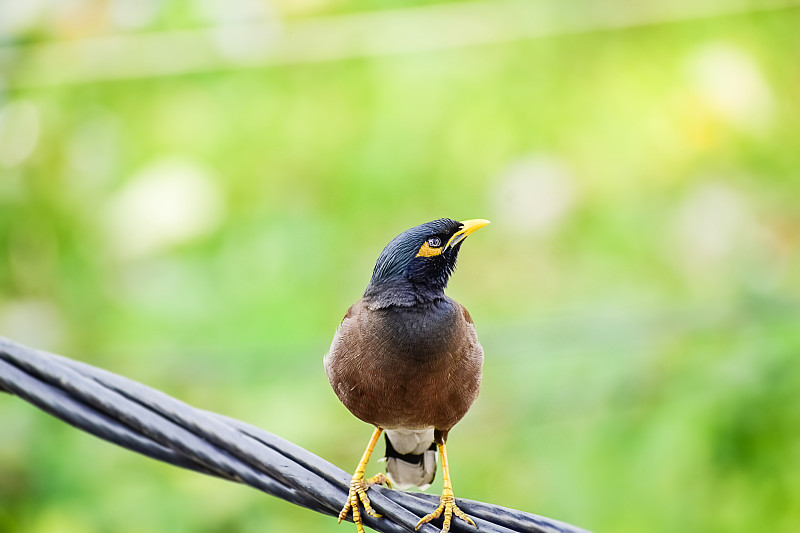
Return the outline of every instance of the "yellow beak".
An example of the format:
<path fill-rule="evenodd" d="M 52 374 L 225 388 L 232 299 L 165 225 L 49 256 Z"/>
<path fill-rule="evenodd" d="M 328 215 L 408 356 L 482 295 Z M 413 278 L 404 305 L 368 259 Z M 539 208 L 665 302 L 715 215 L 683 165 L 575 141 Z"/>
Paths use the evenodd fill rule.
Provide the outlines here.
<path fill-rule="evenodd" d="M 461 222 L 461 229 L 452 236 L 446 244 L 445 249 L 455 246 L 462 241 L 473 232 L 491 223 L 489 220 L 481 219 L 473 219 Z"/>

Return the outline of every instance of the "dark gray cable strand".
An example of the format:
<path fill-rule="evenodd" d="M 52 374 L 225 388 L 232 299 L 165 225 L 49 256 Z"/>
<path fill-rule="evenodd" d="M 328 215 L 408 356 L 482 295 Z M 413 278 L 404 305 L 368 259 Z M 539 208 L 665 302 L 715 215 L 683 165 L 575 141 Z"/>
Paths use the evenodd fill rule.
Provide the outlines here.
<path fill-rule="evenodd" d="M 270 494 L 321 513 L 336 516 L 346 500 L 350 475 L 307 450 L 272 434 L 239 421 L 218 414 L 196 409 L 161 392 L 119 375 L 64 357 L 32 349 L 0 337 L 0 390 L 14 394 L 78 428 L 106 440 L 161 461 L 202 473 L 246 484 Z M 378 520 L 362 512 L 365 524 L 378 531 L 393 532 L 413 531 L 417 520 L 439 505 L 436 495 L 389 490 L 381 487 L 372 487 L 369 492 L 373 506 L 385 516 Z M 585 530 L 543 517 L 485 503 L 459 499 L 459 506 L 474 519 L 481 532 L 581 533 Z M 454 519 L 452 531 L 474 532 L 474 528 Z M 424 533 L 436 533 L 438 529 L 429 523 L 419 529 Z"/>

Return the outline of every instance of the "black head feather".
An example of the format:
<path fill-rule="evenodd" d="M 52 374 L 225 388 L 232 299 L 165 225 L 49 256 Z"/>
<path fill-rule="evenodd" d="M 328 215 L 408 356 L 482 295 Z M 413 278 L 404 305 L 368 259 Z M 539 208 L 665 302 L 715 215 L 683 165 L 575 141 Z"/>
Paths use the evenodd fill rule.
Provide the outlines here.
<path fill-rule="evenodd" d="M 445 247 L 445 243 L 463 227 L 460 222 L 451 219 L 443 218 L 417 226 L 405 231 L 390 241 L 383 250 L 376 263 L 371 280 L 365 292 L 364 298 L 374 307 L 387 307 L 393 305 L 407 306 L 442 298 L 449 278 L 455 268 L 460 242 L 450 247 Z M 432 237 L 438 237 L 441 241 L 443 250 L 440 254 L 431 256 L 418 256 L 419 249 Z"/>

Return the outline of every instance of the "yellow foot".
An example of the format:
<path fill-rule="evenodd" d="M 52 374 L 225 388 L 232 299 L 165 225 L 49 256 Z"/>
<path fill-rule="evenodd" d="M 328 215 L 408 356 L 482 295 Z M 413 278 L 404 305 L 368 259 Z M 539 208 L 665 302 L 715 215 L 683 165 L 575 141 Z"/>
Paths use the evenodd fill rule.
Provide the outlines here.
<path fill-rule="evenodd" d="M 452 519 L 454 514 L 472 526 L 478 528 L 473 520 L 462 511 L 458 507 L 455 502 L 455 497 L 451 494 L 442 494 L 440 501 L 440 505 L 431 513 L 419 520 L 414 529 L 418 529 L 421 525 L 441 516 L 444 512 L 444 520 L 441 532 L 445 533 L 449 532 Z"/>
<path fill-rule="evenodd" d="M 367 489 L 372 485 L 377 484 L 381 485 L 385 484 L 391 488 L 389 480 L 382 473 L 366 480 L 362 475 L 356 475 L 351 479 L 348 499 L 339 515 L 338 520 L 339 523 L 347 517 L 352 509 L 353 521 L 357 527 L 358 533 L 364 533 L 359 505 L 359 500 L 363 505 L 365 511 L 370 515 L 376 518 L 380 518 L 382 516 L 372 508 L 369 498 L 366 493 Z"/>

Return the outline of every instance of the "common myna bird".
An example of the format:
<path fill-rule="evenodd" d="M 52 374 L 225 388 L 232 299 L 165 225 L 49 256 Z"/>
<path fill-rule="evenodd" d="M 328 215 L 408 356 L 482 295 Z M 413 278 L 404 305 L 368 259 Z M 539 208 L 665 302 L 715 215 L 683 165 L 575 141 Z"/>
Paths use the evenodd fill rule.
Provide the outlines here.
<path fill-rule="evenodd" d="M 466 413 L 478 394 L 484 353 L 470 315 L 464 307 L 443 294 L 465 238 L 490 221 L 479 219 L 460 222 L 444 218 L 413 227 L 394 238 L 380 254 L 363 297 L 349 308 L 324 359 L 324 365 L 330 382 L 338 398 L 358 418 L 376 427 L 351 480 L 348 499 L 339 516 L 340 523 L 351 512 L 359 533 L 364 533 L 358 502 L 371 516 L 380 517 L 371 506 L 366 490 L 374 484 L 427 488 L 435 477 L 437 448 L 444 476 L 440 506 L 418 521 L 416 528 L 444 514 L 442 533 L 448 531 L 454 514 L 473 526 L 474 522 L 456 505 L 448 467 L 446 444 L 448 432 Z M 387 476 L 381 473 L 365 480 L 365 469 L 373 450 L 385 430 Z"/>

